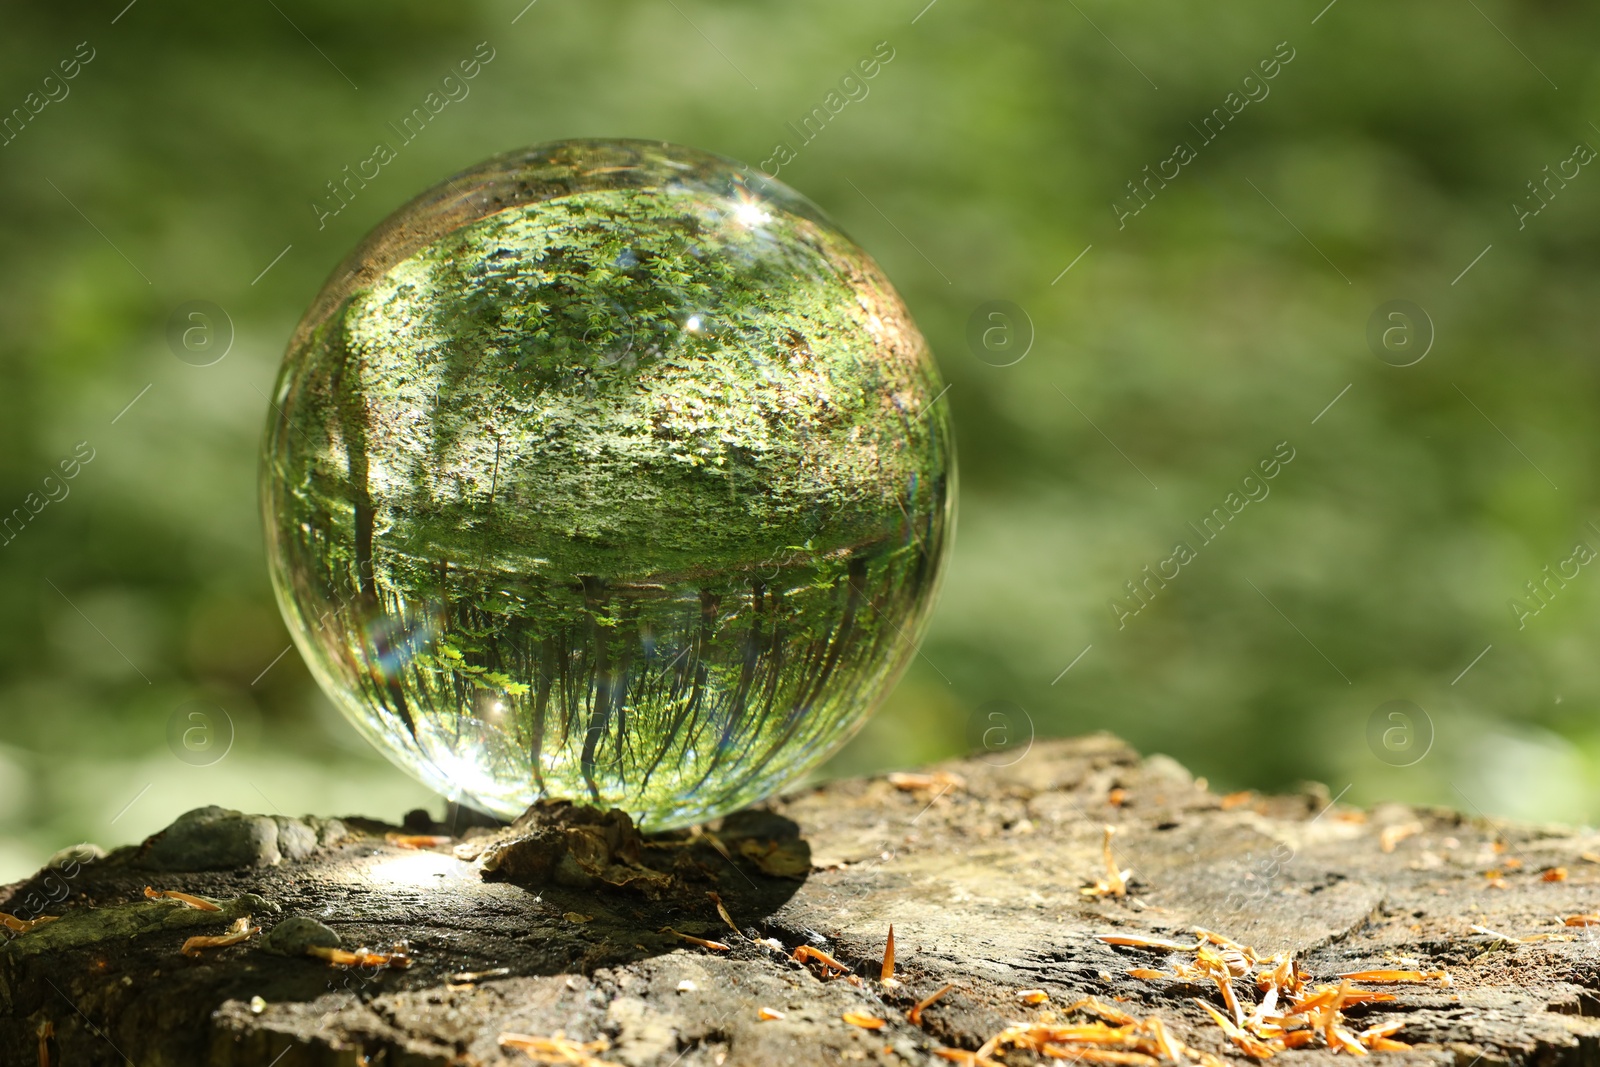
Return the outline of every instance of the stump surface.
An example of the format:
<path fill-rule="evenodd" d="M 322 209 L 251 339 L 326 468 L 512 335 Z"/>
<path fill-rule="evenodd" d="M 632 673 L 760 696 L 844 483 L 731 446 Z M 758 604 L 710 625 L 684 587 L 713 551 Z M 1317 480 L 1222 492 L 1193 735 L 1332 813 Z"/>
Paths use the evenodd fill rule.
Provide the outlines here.
<path fill-rule="evenodd" d="M 1090 995 L 1141 1018 L 1159 1017 L 1192 1048 L 1246 1062 L 1194 998 L 1222 1005 L 1215 987 L 1130 976 L 1129 969 L 1167 967 L 1162 954 L 1104 944 L 1107 933 L 1190 941 L 1201 926 L 1268 953 L 1292 951 L 1317 981 L 1369 968 L 1446 969 L 1451 981 L 1388 986 L 1398 999 L 1346 1010 L 1359 1026 L 1403 1018 L 1408 1051 L 1373 1054 L 1403 1062 L 1580 1064 L 1600 1061 L 1600 930 L 1561 921 L 1596 909 L 1600 842 L 1593 832 L 1502 823 L 1392 805 L 1363 813 L 1329 803 L 1326 795 L 1217 798 L 1166 757 L 1142 759 L 1114 737 L 1041 743 L 1008 767 L 974 758 L 937 768 L 960 778 L 847 780 L 776 799 L 705 834 L 643 838 L 600 813 L 554 808 L 510 830 L 210 814 L 89 863 L 72 858 L 0 893 L 0 909 L 23 919 L 62 915 L 0 946 L 0 1062 L 160 1067 L 534 1063 L 498 1041 L 506 1032 L 600 1042 L 593 1056 L 628 1067 L 852 1062 L 939 1063 L 938 1048 L 974 1050 L 1003 1027 Z M 273 929 L 294 916 L 332 929 L 346 950 L 408 943 L 411 967 L 335 966 L 315 955 L 271 953 Z M 1082 893 L 1105 876 L 1101 834 L 1110 824 L 1118 867 L 1130 871 L 1126 896 Z M 180 951 L 189 936 L 222 934 L 245 914 L 262 930 L 238 945 Z M 857 975 L 826 978 L 790 956 L 803 943 L 825 950 Z M 217 901 L 214 913 L 143 895 L 145 885 Z M 894 924 L 898 985 L 877 981 L 889 924 Z M 957 987 L 911 1024 L 907 1009 L 948 982 Z M 876 1032 L 843 1021 L 849 1011 L 886 1020 Z M 1333 1056 L 1324 1048 L 1278 1054 L 1294 1061 Z M 1024 1005 L 1022 989 L 1045 990 L 1051 1003 Z"/>

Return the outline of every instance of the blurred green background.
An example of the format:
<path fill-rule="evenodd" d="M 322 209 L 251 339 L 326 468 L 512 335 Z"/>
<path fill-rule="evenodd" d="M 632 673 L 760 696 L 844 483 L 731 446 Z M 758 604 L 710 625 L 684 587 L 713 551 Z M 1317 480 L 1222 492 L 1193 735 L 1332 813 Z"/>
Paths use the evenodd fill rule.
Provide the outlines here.
<path fill-rule="evenodd" d="M 885 710 L 825 772 L 907 767 L 961 751 L 999 724 L 1013 741 L 1105 728 L 1181 760 L 1221 788 L 1279 788 L 1313 778 L 1359 803 L 1395 797 L 1518 816 L 1585 821 L 1600 798 L 1600 575 L 1574 546 L 1598 549 L 1595 326 L 1600 175 L 1585 159 L 1600 142 L 1599 10 L 1572 2 L 1296 0 L 1230 5 L 889 0 L 883 3 L 558 0 L 388 4 L 98 2 L 10 5 L 0 14 L 0 109 L 24 108 L 0 153 L 0 514 L 60 493 L 0 548 L 0 879 L 18 878 L 63 844 L 132 842 L 194 805 L 394 816 L 429 797 L 355 737 L 312 683 L 288 640 L 267 586 L 256 501 L 256 458 L 269 392 L 287 335 L 326 275 L 367 229 L 415 193 L 487 155 L 522 144 L 576 136 L 636 136 L 683 142 L 758 164 L 789 142 L 780 177 L 819 203 L 886 267 L 926 332 L 947 377 L 963 466 L 960 528 L 932 638 Z M 311 204 L 483 41 L 494 60 L 323 229 Z M 173 309 L 195 299 L 222 306 L 237 333 L 227 358 L 203 368 L 176 359 L 164 333 Z M 168 723 L 192 699 L 225 707 L 237 733 L 226 757 L 204 768 L 174 758 Z M 1190 530 L 1285 440 L 1295 456 L 1210 544 Z M 808 144 L 789 130 L 883 41 L 894 57 Z M 1126 586 L 1184 540 L 1196 553 L 1136 616 Z M 1373 312 L 1403 298 L 1429 317 L 1391 320 L 1390 349 L 1368 343 Z M 1180 141 L 1195 151 L 1166 185 L 1127 186 L 1164 166 Z M 83 441 L 94 455 L 69 482 L 43 481 Z M 1377 710 L 1392 699 L 1412 702 L 1409 721 Z M 60 62 L 93 55 L 63 83 Z M 996 299 L 1024 310 L 989 319 Z"/>

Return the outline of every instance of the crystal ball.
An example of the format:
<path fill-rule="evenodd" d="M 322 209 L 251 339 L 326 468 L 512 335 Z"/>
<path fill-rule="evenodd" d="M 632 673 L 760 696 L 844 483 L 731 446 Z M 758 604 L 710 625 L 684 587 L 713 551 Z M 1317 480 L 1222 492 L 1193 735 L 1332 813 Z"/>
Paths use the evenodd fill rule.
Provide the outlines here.
<path fill-rule="evenodd" d="M 548 796 L 620 808 L 651 830 L 701 823 L 769 796 L 840 748 L 890 692 L 924 635 L 954 526 L 954 451 L 937 367 L 902 301 L 876 263 L 803 196 L 743 164 L 660 141 L 554 142 L 497 156 L 425 192 L 382 222 L 331 275 L 292 336 L 275 389 L 263 451 L 262 495 L 271 580 L 293 639 L 326 694 L 381 753 L 436 791 L 505 818 Z"/>

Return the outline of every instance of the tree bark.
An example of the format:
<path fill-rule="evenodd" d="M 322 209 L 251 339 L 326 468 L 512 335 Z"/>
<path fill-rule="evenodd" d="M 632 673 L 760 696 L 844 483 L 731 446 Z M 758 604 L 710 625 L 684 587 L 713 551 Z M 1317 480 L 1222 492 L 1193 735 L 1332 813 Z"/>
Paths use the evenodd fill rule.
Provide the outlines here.
<path fill-rule="evenodd" d="M 1267 953 L 1292 952 L 1316 983 L 1372 968 L 1449 972 L 1443 980 L 1379 986 L 1397 999 L 1345 1008 L 1353 1029 L 1401 1019 L 1399 1063 L 1600 1063 L 1600 936 L 1561 920 L 1596 908 L 1600 842 L 1592 831 L 1505 823 L 1389 804 L 1365 813 L 1330 803 L 1323 789 L 1285 797 L 1215 796 L 1167 757 L 1144 758 L 1103 734 L 948 764 L 921 778 L 847 780 L 791 794 L 725 820 L 714 832 L 637 838 L 624 818 L 546 804 L 509 829 L 432 825 L 413 812 L 405 826 L 210 813 L 92 862 L 71 860 L 0 892 L 0 908 L 22 919 L 62 915 L 0 946 L 0 1063 L 255 1067 L 533 1063 L 498 1040 L 507 1032 L 595 1043 L 585 1055 L 630 1067 L 841 1062 L 942 1063 L 936 1049 L 975 1050 L 1010 1022 L 1039 1019 L 1088 995 L 1140 1018 L 1160 1017 L 1183 1044 L 1243 1064 L 1243 1056 L 1195 1000 L 1224 1004 L 1211 983 L 1134 977 L 1129 969 L 1168 969 L 1179 956 L 1105 944 L 1100 934 L 1193 941 L 1200 926 Z M 410 967 L 336 967 L 316 955 L 272 955 L 274 929 L 296 916 L 326 924 L 349 950 L 409 942 Z M 179 951 L 188 936 L 219 934 L 245 913 L 263 931 L 235 946 Z M 1107 825 L 1118 867 L 1129 871 L 1126 894 L 1083 892 L 1108 877 L 1101 854 Z M 791 954 L 807 943 L 841 961 L 852 974 L 825 978 Z M 145 885 L 215 900 L 215 913 L 144 897 Z M 896 984 L 878 980 L 889 925 L 894 924 Z M 909 1008 L 949 982 L 956 987 L 911 1022 Z M 876 1031 L 843 1020 L 850 1012 L 886 1020 Z M 1326 1048 L 1279 1053 L 1292 1061 L 1330 1056 Z M 1042 989 L 1051 1001 L 1028 1005 L 1017 994 Z M 1015 1048 L 1004 1063 L 1035 1062 Z M 741 933 L 719 917 L 718 899 Z"/>

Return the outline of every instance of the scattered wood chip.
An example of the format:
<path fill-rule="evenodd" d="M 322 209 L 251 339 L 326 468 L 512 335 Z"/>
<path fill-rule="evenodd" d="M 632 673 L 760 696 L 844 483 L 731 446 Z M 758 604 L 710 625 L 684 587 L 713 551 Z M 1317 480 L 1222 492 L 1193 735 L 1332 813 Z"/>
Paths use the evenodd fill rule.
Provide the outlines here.
<path fill-rule="evenodd" d="M 793 952 L 791 958 L 803 964 L 813 962 L 820 964 L 823 979 L 848 972 L 850 968 L 820 949 L 810 945 L 800 945 Z"/>
<path fill-rule="evenodd" d="M 40 916 L 31 920 L 22 920 L 11 914 L 0 912 L 0 924 L 13 935 L 19 936 L 30 932 L 39 927 L 58 920 L 61 916 Z"/>
<path fill-rule="evenodd" d="M 1114 807 L 1121 807 L 1125 805 L 1128 799 L 1129 795 L 1128 791 L 1124 788 L 1120 787 L 1114 787 L 1108 792 L 1107 803 Z"/>
<path fill-rule="evenodd" d="M 894 772 L 886 776 L 890 784 L 903 791 L 918 791 L 934 789 L 963 789 L 966 785 L 965 779 L 959 775 L 950 772 L 939 771 L 930 773 Z"/>
<path fill-rule="evenodd" d="M 1307 973 L 1287 951 L 1264 958 L 1252 948 L 1213 931 L 1197 928 L 1194 944 L 1122 935 L 1100 935 L 1104 943 L 1172 953 L 1194 953 L 1192 962 L 1174 959 L 1170 971 L 1136 968 L 1127 973 L 1140 978 L 1215 983 L 1222 1008 L 1200 997 L 1195 999 L 1240 1052 L 1259 1061 L 1289 1049 L 1322 1048 L 1355 1056 L 1412 1049 L 1390 1037 L 1401 1025 L 1387 1022 L 1355 1034 L 1342 1011 L 1348 1006 L 1398 1001 L 1396 994 L 1354 985 L 1354 981 L 1451 983 L 1445 970 L 1425 971 L 1419 968 L 1368 970 L 1339 975 L 1340 982 L 1307 989 Z M 1023 1047 L 1047 1057 L 1140 1067 L 1227 1067 L 1222 1059 L 1174 1040 L 1159 1018 L 1140 1020 L 1119 1008 L 1085 997 L 1064 1010 L 1094 1014 L 1100 1021 L 1088 1025 L 1056 1026 L 1053 1012 L 1044 1012 L 1032 1029 L 1015 1023 L 971 1054 L 943 1057 L 973 1064 L 997 1062 L 1006 1046 Z M 1242 980 L 1261 995 L 1247 1006 L 1234 984 Z"/>
<path fill-rule="evenodd" d="M 185 940 L 180 950 L 183 955 L 191 957 L 201 957 L 203 949 L 225 947 L 241 943 L 260 932 L 260 927 L 250 926 L 250 916 L 245 916 L 237 919 L 230 925 L 228 933 L 221 935 L 205 935 L 191 936 Z"/>
<path fill-rule="evenodd" d="M 1219 804 L 1222 810 L 1227 811 L 1249 804 L 1255 800 L 1256 794 L 1249 790 L 1245 790 L 1228 794 L 1220 798 Z"/>
<path fill-rule="evenodd" d="M 1200 941 L 1193 945 L 1184 945 L 1168 939 L 1117 935 L 1099 935 L 1097 939 L 1109 945 L 1135 948 L 1166 952 L 1181 951 L 1195 951 L 1200 945 Z"/>
<path fill-rule="evenodd" d="M 385 834 L 385 840 L 390 844 L 403 849 L 420 850 L 429 850 L 445 848 L 451 845 L 455 839 L 447 835 L 418 835 L 390 832 Z"/>
<path fill-rule="evenodd" d="M 1587 862 L 1600 864 L 1600 853 L 1596 853 L 1592 851 L 1582 851 L 1579 858 Z"/>
<path fill-rule="evenodd" d="M 893 925 L 890 923 L 885 947 L 880 968 L 880 981 L 887 983 L 893 980 L 895 968 L 895 949 Z"/>
<path fill-rule="evenodd" d="M 907 1018 L 914 1026 L 920 1026 L 923 1012 L 933 1004 L 955 988 L 955 984 L 951 983 L 943 986 L 937 991 L 917 1002 L 908 1013 Z"/>
<path fill-rule="evenodd" d="M 1411 1052 L 1413 1047 L 1405 1043 L 1380 1036 L 1364 1040 L 1366 1047 L 1373 1051 Z"/>
<path fill-rule="evenodd" d="M 307 949 L 305 954 L 326 960 L 332 967 L 345 968 L 351 967 L 407 969 L 412 963 L 407 943 L 397 941 L 388 952 L 361 948 L 353 951 L 323 946 L 314 946 Z"/>
<path fill-rule="evenodd" d="M 1402 1028 L 1405 1024 L 1404 1019 L 1373 1025 L 1356 1036 L 1364 1041 L 1376 1037 L 1388 1037 Z"/>
<path fill-rule="evenodd" d="M 194 895 L 176 891 L 158 891 L 147 885 L 144 889 L 144 896 L 149 899 L 169 899 L 190 908 L 205 911 L 219 911 L 222 909 L 216 904 Z"/>
<path fill-rule="evenodd" d="M 1036 1005 L 1048 1002 L 1050 998 L 1048 993 L 1041 989 L 1025 989 L 1018 991 L 1017 995 L 1020 1001 L 1027 1005 Z"/>
<path fill-rule="evenodd" d="M 501 1047 L 513 1048 L 523 1052 L 537 1063 L 572 1065 L 576 1067 L 619 1067 L 613 1063 L 599 1059 L 593 1054 L 608 1050 L 610 1044 L 604 1037 L 585 1043 L 573 1042 L 558 1031 L 555 1035 L 548 1037 L 511 1033 L 500 1033 L 498 1040 Z"/>
<path fill-rule="evenodd" d="M 767 1021 L 780 1020 L 786 1018 L 786 1013 L 771 1008 L 761 1007 L 758 1011 L 758 1019 L 761 1021 Z"/>
<path fill-rule="evenodd" d="M 1118 871 L 1111 848 L 1111 840 L 1116 831 L 1116 827 L 1106 826 L 1103 831 L 1102 852 L 1106 875 L 1091 886 L 1081 888 L 1080 893 L 1087 896 L 1127 896 L 1126 880 L 1132 870 Z"/>
<path fill-rule="evenodd" d="M 1545 882 L 1558 882 L 1565 881 L 1569 875 L 1566 867 L 1558 866 L 1545 870 L 1541 875 L 1541 880 Z"/>
<path fill-rule="evenodd" d="M 1331 1027 L 1332 1042 L 1337 1048 L 1341 1048 L 1352 1055 L 1364 1056 L 1369 1054 L 1367 1048 L 1357 1040 L 1346 1028 L 1336 1024 Z"/>
<path fill-rule="evenodd" d="M 841 1017 L 846 1023 L 868 1030 L 880 1030 L 886 1026 L 886 1020 L 861 1012 L 852 1011 L 843 1013 Z"/>
<path fill-rule="evenodd" d="M 1594 913 L 1567 916 L 1563 921 L 1565 926 L 1574 927 L 1587 927 L 1600 925 L 1600 914 Z"/>
<path fill-rule="evenodd" d="M 1249 1057 L 1260 1059 L 1270 1058 L 1275 1052 L 1270 1046 L 1246 1032 L 1206 1002 L 1196 998 L 1196 1002 L 1212 1017 L 1230 1040 Z"/>
<path fill-rule="evenodd" d="M 682 933 L 669 927 L 664 930 L 683 940 L 707 949 L 726 952 L 730 950 L 730 946 L 721 942 L 705 939 Z"/>
<path fill-rule="evenodd" d="M 933 1050 L 934 1055 L 942 1059 L 969 1067 L 1006 1067 L 998 1061 L 985 1057 L 980 1056 L 974 1052 L 965 1050 L 942 1047 Z"/>
<path fill-rule="evenodd" d="M 1416 970 L 1402 970 L 1378 969 L 1340 973 L 1338 977 L 1355 981 L 1382 983 L 1407 983 L 1422 982 L 1439 979 L 1448 980 L 1446 972 L 1442 970 L 1427 972 Z"/>
<path fill-rule="evenodd" d="M 1409 837 L 1421 833 L 1424 828 L 1422 823 L 1417 820 L 1385 827 L 1380 833 L 1380 848 L 1385 853 L 1393 853 L 1400 842 Z"/>
<path fill-rule="evenodd" d="M 1064 1011 L 1068 1013 L 1082 1011 L 1095 1016 L 1106 1022 L 1121 1026 L 1137 1024 L 1138 1020 L 1133 1016 L 1117 1008 L 1105 1004 L 1091 997 L 1084 997 L 1067 1006 Z"/>
<path fill-rule="evenodd" d="M 500 967 L 486 970 L 469 972 L 457 972 L 446 977 L 449 982 L 460 984 L 472 984 L 488 979 L 507 976 L 511 973 L 509 967 Z"/>

